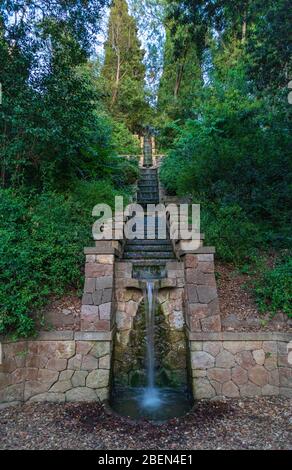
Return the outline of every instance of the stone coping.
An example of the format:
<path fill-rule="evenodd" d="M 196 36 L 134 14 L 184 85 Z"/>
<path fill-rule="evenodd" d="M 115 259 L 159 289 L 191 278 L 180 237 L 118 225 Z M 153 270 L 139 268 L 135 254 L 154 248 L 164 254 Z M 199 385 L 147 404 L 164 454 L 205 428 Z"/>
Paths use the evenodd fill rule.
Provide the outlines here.
<path fill-rule="evenodd" d="M 37 336 L 29 338 L 20 339 L 16 340 L 3 337 L 0 337 L 0 342 L 5 343 L 23 342 L 38 341 L 71 341 L 75 340 L 82 341 L 111 341 L 114 333 L 114 329 L 110 330 L 112 331 L 106 332 L 101 331 L 99 332 L 94 332 L 74 331 L 70 330 L 58 331 L 40 331 Z"/>
<path fill-rule="evenodd" d="M 264 332 L 202 332 L 197 333 L 191 332 L 187 329 L 186 330 L 187 336 L 189 340 L 194 341 L 283 341 L 288 342 L 292 340 L 292 332 L 280 332 L 276 331 Z"/>
<path fill-rule="evenodd" d="M 205 246 L 207 247 L 199 247 L 198 249 L 194 250 L 180 250 L 179 249 L 178 254 L 180 257 L 188 254 L 215 254 L 216 252 L 216 251 L 215 247 L 211 247 Z M 184 240 L 179 240 L 182 241 Z"/>
<path fill-rule="evenodd" d="M 119 252 L 116 248 L 110 247 L 100 247 L 97 246 L 93 247 L 88 247 L 84 248 L 84 254 L 90 255 L 93 254 L 100 254 L 105 255 L 109 254 L 117 256 L 119 256 L 120 253 Z M 118 241 L 120 240 L 116 240 L 114 241 Z"/>

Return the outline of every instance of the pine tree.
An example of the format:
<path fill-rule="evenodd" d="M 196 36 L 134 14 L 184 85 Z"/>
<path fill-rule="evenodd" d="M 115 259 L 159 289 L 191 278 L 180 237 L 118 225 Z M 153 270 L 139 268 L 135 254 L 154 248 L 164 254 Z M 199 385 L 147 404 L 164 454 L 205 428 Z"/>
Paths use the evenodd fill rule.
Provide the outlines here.
<path fill-rule="evenodd" d="M 137 28 L 135 20 L 128 12 L 128 6 L 126 0 L 114 0 L 111 9 L 108 28 L 108 36 L 105 45 L 105 60 L 102 74 L 108 86 L 108 98 L 107 103 L 110 110 L 115 118 L 126 123 L 130 130 L 134 132 L 139 132 L 143 124 L 147 110 L 144 87 L 145 69 L 143 62 L 144 53 L 137 35 Z"/>

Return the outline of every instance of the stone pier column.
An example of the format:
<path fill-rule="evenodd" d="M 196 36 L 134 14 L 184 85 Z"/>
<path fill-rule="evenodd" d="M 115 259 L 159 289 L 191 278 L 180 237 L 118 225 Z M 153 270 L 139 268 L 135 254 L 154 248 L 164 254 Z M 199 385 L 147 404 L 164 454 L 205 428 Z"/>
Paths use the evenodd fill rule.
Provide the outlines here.
<path fill-rule="evenodd" d="M 221 324 L 219 304 L 214 269 L 214 248 L 210 247 L 200 248 L 196 252 L 183 254 L 185 274 L 185 300 L 186 322 L 188 327 L 191 332 L 221 332 Z"/>
<path fill-rule="evenodd" d="M 103 245 L 90 248 L 85 248 L 86 261 L 85 268 L 85 279 L 84 292 L 82 300 L 81 319 L 81 331 L 111 331 L 114 324 L 114 275 L 115 251 L 111 246 L 106 247 Z"/>

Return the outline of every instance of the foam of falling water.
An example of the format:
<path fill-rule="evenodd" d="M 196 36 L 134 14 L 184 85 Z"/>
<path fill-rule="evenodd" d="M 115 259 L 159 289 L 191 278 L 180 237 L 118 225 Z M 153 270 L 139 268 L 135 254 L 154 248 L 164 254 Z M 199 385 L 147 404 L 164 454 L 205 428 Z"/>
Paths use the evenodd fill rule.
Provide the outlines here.
<path fill-rule="evenodd" d="M 146 321 L 146 333 L 147 355 L 146 361 L 147 373 L 147 386 L 144 391 L 141 404 L 143 408 L 150 409 L 158 408 L 160 406 L 161 402 L 159 391 L 155 386 L 155 359 L 154 338 L 155 316 L 154 291 L 154 281 L 147 281 L 146 284 L 147 304 Z"/>
<path fill-rule="evenodd" d="M 146 333 L 146 371 L 147 387 L 117 387 L 115 391 L 113 402 L 113 407 L 119 414 L 139 419 L 141 417 L 150 419 L 157 422 L 162 422 L 167 419 L 183 415 L 192 407 L 192 401 L 190 396 L 183 387 L 179 389 L 165 388 L 158 388 L 155 384 L 155 347 L 154 343 L 155 323 L 155 280 L 160 277 L 149 271 L 149 277 L 145 276 L 145 270 L 137 277 L 146 281 L 146 288 L 144 292 L 146 309 L 145 311 Z"/>

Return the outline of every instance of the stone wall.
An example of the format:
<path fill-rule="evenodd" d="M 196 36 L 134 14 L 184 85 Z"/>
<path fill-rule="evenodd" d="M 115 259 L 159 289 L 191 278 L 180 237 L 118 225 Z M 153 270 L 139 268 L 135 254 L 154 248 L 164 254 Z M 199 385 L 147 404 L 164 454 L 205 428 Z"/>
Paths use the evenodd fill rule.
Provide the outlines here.
<path fill-rule="evenodd" d="M 108 399 L 109 393 L 111 351 L 111 333 L 89 333 L 66 331 L 62 332 L 42 332 L 37 339 L 33 340 L 14 342 L 2 341 L 2 355 L 0 367 L 0 402 L 47 401 L 57 402 L 88 401 L 103 401 Z"/>
<path fill-rule="evenodd" d="M 251 397 L 265 395 L 279 395 L 292 397 L 292 365 L 288 361 L 287 347 L 291 336 L 287 333 L 228 333 L 189 333 L 189 342 L 191 353 L 191 361 L 193 394 L 195 399 L 210 399 L 224 397 Z"/>
<path fill-rule="evenodd" d="M 157 349 L 157 361 L 161 373 L 157 379 L 159 383 L 187 385 L 187 355 L 185 329 L 184 302 L 184 262 L 168 261 L 166 265 L 166 278 L 155 282 L 157 307 L 156 311 L 157 329 L 156 343 Z M 117 383 L 128 385 L 144 385 L 137 380 L 139 375 L 143 382 L 143 375 L 145 371 L 141 370 L 141 345 L 145 340 L 145 310 L 143 290 L 145 282 L 132 278 L 133 264 L 129 261 L 117 261 L 115 266 L 116 292 L 116 328 L 114 348 L 114 376 Z"/>
<path fill-rule="evenodd" d="M 207 247 L 198 250 L 198 253 L 190 253 L 184 255 L 185 278 L 185 295 L 186 317 L 187 325 L 190 331 L 195 332 L 203 331 L 208 332 L 217 332 L 221 331 L 221 324 L 219 304 L 214 269 L 214 259 L 213 248 Z"/>
<path fill-rule="evenodd" d="M 85 270 L 85 281 L 84 292 L 82 300 L 81 317 L 81 331 L 111 331 L 114 324 L 114 264 L 115 260 L 114 251 L 111 247 L 107 248 L 103 245 L 95 248 L 85 248 L 86 257 Z"/>

